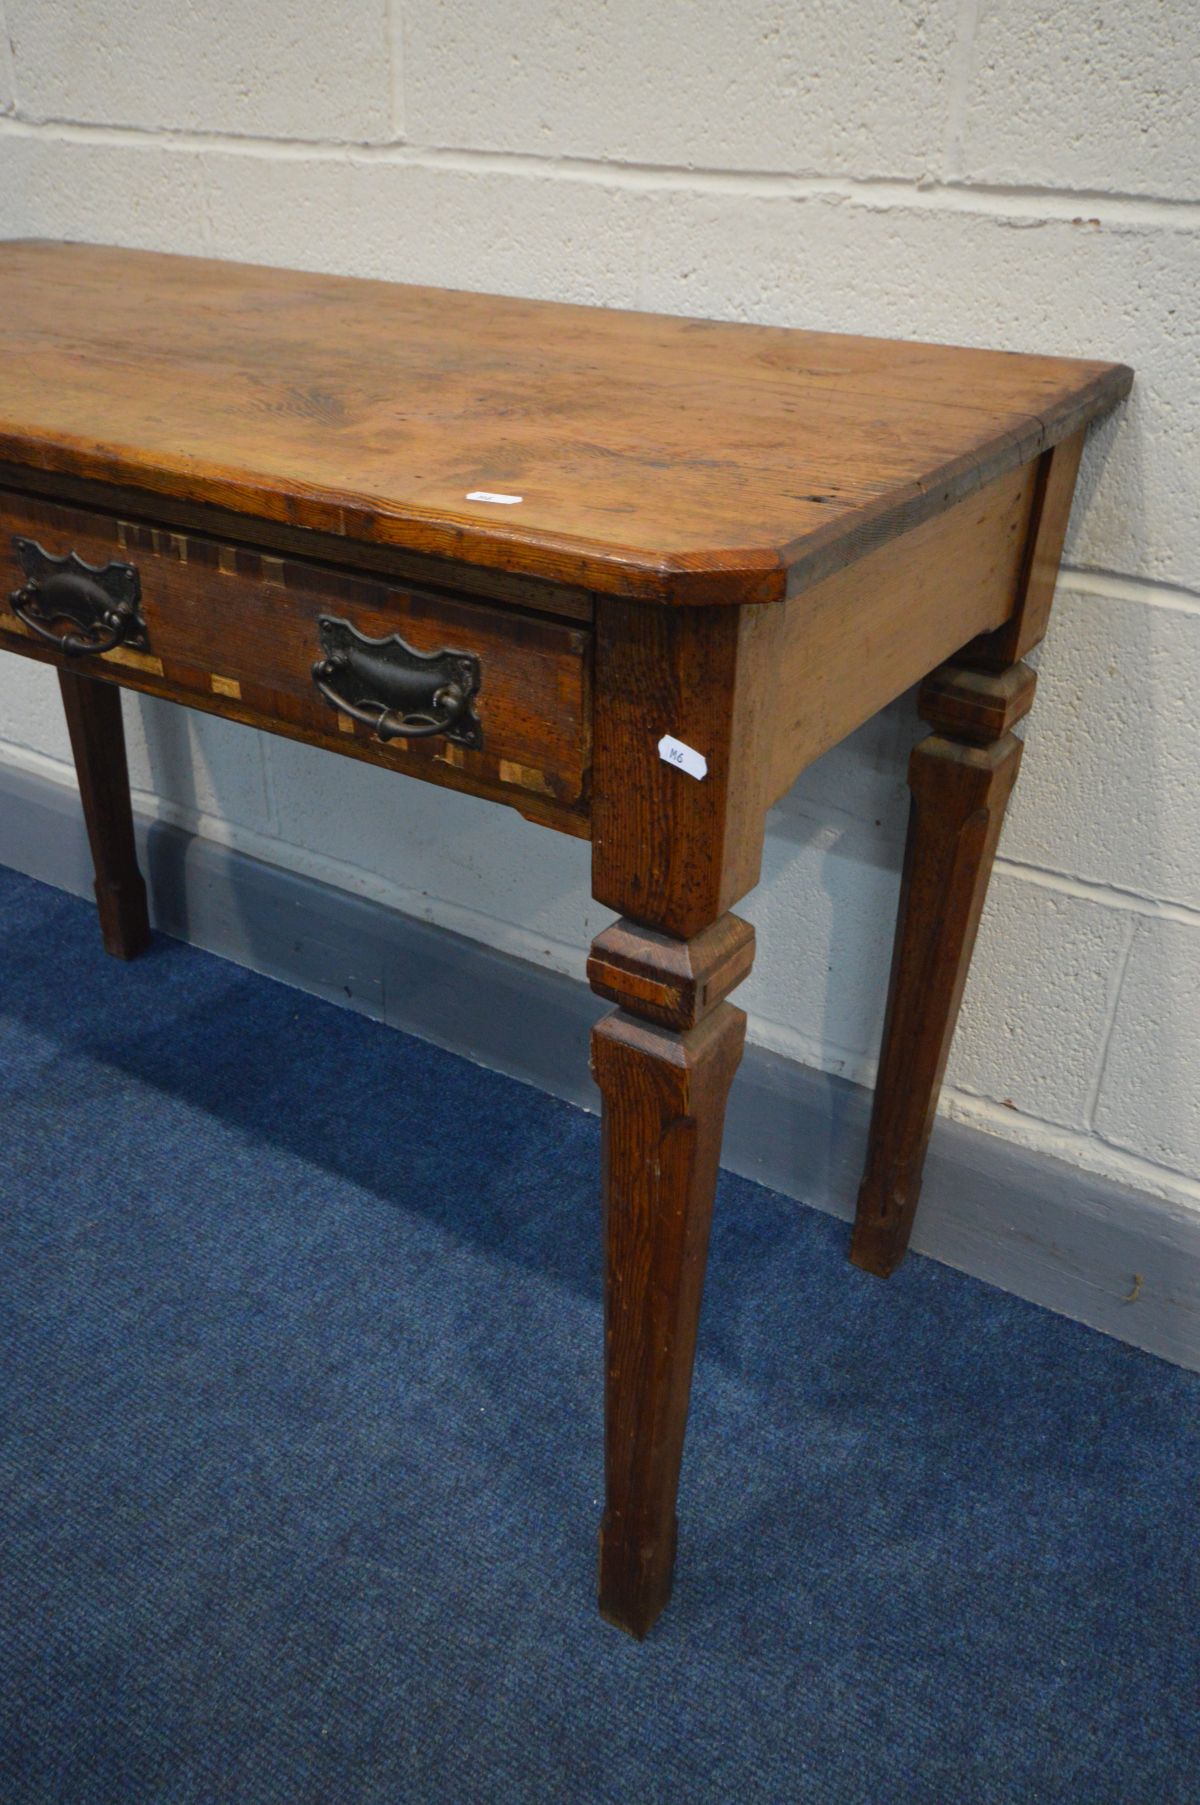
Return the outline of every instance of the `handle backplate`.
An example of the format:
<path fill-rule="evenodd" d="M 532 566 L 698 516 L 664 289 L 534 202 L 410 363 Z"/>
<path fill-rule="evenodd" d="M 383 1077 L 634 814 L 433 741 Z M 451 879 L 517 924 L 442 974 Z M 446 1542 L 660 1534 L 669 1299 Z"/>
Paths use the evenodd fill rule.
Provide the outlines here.
<path fill-rule="evenodd" d="M 362 634 L 348 621 L 322 615 L 317 619 L 322 657 L 312 666 L 313 683 L 330 706 L 373 729 L 380 741 L 439 737 L 476 750 L 483 747 L 483 730 L 473 705 L 482 683 L 480 660 L 473 654 L 444 649 L 434 653 L 421 653 L 395 634 L 376 639 Z"/>
<path fill-rule="evenodd" d="M 73 551 L 60 556 L 49 553 L 34 541 L 14 535 L 12 545 L 27 582 L 9 597 L 14 614 L 33 632 L 59 650 L 72 655 L 99 655 L 122 645 L 135 650 L 149 650 L 147 627 L 141 610 L 140 579 L 135 565 L 115 561 L 103 566 L 92 566 Z"/>

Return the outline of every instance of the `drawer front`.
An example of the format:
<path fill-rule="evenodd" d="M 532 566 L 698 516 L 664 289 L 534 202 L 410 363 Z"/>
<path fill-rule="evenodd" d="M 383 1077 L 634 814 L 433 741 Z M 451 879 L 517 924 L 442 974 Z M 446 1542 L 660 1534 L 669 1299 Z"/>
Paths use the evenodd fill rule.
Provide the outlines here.
<path fill-rule="evenodd" d="M 514 608 L 357 573 L 0 491 L 0 635 L 10 648 L 56 654 L 35 628 L 53 595 L 75 610 L 70 620 L 56 616 L 51 631 L 104 645 L 118 629 L 112 609 L 104 614 L 105 589 L 128 614 L 129 565 L 136 569 L 141 619 L 126 619 L 119 643 L 103 652 L 61 657 L 81 670 L 109 666 L 118 679 L 415 774 L 510 801 L 527 812 L 585 811 L 590 741 L 590 633 L 586 627 Z M 29 624 L 14 613 L 11 598 L 37 566 L 42 583 L 21 606 Z M 468 705 L 455 717 L 455 692 L 441 682 L 462 675 Z M 324 663 L 324 689 L 347 706 L 325 699 L 314 679 L 314 666 Z M 423 737 L 387 737 L 391 732 L 421 722 Z M 57 561 L 73 554 L 86 564 L 46 565 L 37 548 Z M 379 735 L 378 718 L 396 695 L 410 699 L 392 707 Z M 455 656 L 439 666 L 428 657 L 443 651 Z M 424 709 L 410 697 L 424 685 Z"/>

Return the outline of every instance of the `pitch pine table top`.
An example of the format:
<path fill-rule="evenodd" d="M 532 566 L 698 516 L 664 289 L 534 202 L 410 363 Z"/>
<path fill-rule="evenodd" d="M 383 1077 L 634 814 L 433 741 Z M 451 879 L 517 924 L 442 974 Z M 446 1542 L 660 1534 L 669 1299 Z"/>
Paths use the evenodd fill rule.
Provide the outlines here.
<path fill-rule="evenodd" d="M 25 241 L 0 244 L 0 458 L 9 464 L 114 484 L 368 542 L 658 603 L 763 602 L 796 593 L 1077 431 L 1128 391 L 1132 373 L 1123 365 L 582 307 L 78 244 Z"/>

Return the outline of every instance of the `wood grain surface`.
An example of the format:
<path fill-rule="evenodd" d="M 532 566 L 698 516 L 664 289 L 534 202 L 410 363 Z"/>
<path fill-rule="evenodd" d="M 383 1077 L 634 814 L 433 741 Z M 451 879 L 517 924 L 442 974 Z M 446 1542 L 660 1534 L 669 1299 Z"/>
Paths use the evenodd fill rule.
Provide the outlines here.
<path fill-rule="evenodd" d="M 689 603 L 769 601 L 818 580 L 1074 433 L 1128 390 L 1132 373 L 1119 365 L 584 308 L 83 245 L 11 241 L 0 248 L 0 461 L 164 494 L 333 535 L 646 600 Z M 468 500 L 476 491 L 520 495 L 512 506 Z"/>
<path fill-rule="evenodd" d="M 988 486 L 786 602 L 780 639 L 761 681 L 777 690 L 776 722 L 769 739 L 767 799 L 773 803 L 808 765 L 979 633 L 1005 622 L 1018 604 L 1038 462 L 1000 476 Z"/>

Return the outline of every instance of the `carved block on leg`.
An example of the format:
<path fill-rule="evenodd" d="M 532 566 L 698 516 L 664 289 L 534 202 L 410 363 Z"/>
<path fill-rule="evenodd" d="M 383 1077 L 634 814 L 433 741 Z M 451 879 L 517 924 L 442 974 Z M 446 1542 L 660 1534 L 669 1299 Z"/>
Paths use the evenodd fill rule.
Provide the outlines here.
<path fill-rule="evenodd" d="M 743 981 L 752 967 L 755 943 L 754 927 L 730 913 L 689 940 L 680 940 L 622 918 L 593 941 L 587 969 L 592 990 L 647 1020 L 682 1030 L 692 1027 Z"/>
<path fill-rule="evenodd" d="M 145 887 L 137 862 L 119 690 L 115 686 L 71 671 L 59 670 L 59 682 L 77 774 L 95 875 L 95 892 L 104 946 L 112 956 L 130 960 L 145 948 L 151 937 Z"/>
<path fill-rule="evenodd" d="M 619 1008 L 593 1030 L 592 1065 L 603 1099 L 603 1174 L 605 1251 L 606 1503 L 600 1536 L 599 1606 L 606 1618 L 640 1638 L 647 1632 L 670 1595 L 676 1536 L 675 1508 L 727 1092 L 743 1050 L 745 1014 L 723 1000 L 731 971 L 749 963 L 750 929 L 730 918 L 686 947 L 665 942 L 656 952 L 642 931 L 623 921 L 595 944 L 592 982 L 611 995 L 624 971 L 633 1007 L 665 1009 L 691 1023 L 682 1029 L 644 1021 Z M 646 996 L 646 986 L 655 982 L 661 992 Z"/>
<path fill-rule="evenodd" d="M 907 1248 L 919 1196 L 923 1164 L 1007 802 L 1017 775 L 1023 747 L 1010 728 L 1030 707 L 1036 678 L 1023 664 L 991 675 L 951 664 L 934 673 L 921 690 L 920 711 L 937 731 L 914 749 L 908 773 L 912 800 L 895 947 L 865 1174 L 859 1194 L 850 1259 L 867 1270 L 886 1277 L 900 1263 Z"/>

